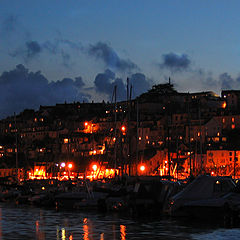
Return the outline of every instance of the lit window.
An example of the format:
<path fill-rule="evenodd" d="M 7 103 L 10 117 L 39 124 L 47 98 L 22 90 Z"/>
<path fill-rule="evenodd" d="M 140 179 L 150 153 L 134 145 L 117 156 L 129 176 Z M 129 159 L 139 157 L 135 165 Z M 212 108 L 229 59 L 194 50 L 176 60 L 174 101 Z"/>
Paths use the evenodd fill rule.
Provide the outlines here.
<path fill-rule="evenodd" d="M 235 118 L 233 116 L 232 120 L 233 124 L 235 122 Z"/>
<path fill-rule="evenodd" d="M 232 126 L 232 129 L 235 129 L 235 124 L 232 124 L 231 128 Z"/>
<path fill-rule="evenodd" d="M 224 117 L 222 120 L 222 123 L 226 123 L 224 122 L 226 121 Z"/>
<path fill-rule="evenodd" d="M 65 137 L 64 142 L 66 145 L 69 141 L 69 139 L 67 138 L 66 139 Z"/>

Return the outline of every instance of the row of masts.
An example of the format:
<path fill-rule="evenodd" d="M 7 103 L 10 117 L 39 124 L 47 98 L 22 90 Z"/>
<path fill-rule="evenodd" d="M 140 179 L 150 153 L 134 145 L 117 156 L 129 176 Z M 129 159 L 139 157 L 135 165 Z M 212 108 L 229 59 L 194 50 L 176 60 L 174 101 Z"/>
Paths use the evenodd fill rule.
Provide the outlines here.
<path fill-rule="evenodd" d="M 130 176 L 131 174 L 132 159 L 131 152 L 131 144 L 130 133 L 129 129 L 131 118 L 130 120 L 131 114 L 131 110 L 132 92 L 133 88 L 132 83 L 130 86 L 129 79 L 128 77 L 127 79 L 127 103 L 126 101 L 127 109 L 127 125 L 128 129 L 127 134 L 127 149 L 128 147 L 127 159 L 126 159 L 129 167 L 128 172 Z M 171 165 L 170 140 L 170 113 L 168 110 L 167 115 L 167 139 L 168 139 L 167 143 L 168 155 L 167 159 L 168 161 L 168 176 L 171 177 Z M 139 130 L 139 107 L 138 100 L 136 100 L 136 155 L 136 163 L 139 163 Z M 114 99 L 115 129 L 114 135 L 116 139 L 117 135 L 116 124 L 117 120 L 117 87 L 115 84 L 114 89 L 113 95 Z M 200 174 L 202 173 L 203 169 L 202 143 L 202 134 L 200 134 Z M 192 154 L 189 155 L 190 176 L 194 175 L 193 174 L 193 163 Z M 117 142 L 115 142 L 114 155 L 114 165 L 115 169 L 117 166 L 117 162 L 116 160 L 117 156 L 116 152 L 117 146 Z M 188 120 L 189 130 L 191 127 L 190 114 L 190 110 L 189 101 L 188 104 Z M 189 141 L 189 149 L 190 153 L 192 152 L 190 132 L 190 130 L 188 131 L 189 137 L 188 135 Z M 201 111 L 199 106 L 199 122 L 200 132 L 201 130 Z M 169 79 L 168 84 L 171 85 L 171 80 L 169 76 Z M 178 151 L 177 152 L 177 159 L 179 156 Z M 178 150 L 178 146 L 177 145 L 177 150 Z"/>

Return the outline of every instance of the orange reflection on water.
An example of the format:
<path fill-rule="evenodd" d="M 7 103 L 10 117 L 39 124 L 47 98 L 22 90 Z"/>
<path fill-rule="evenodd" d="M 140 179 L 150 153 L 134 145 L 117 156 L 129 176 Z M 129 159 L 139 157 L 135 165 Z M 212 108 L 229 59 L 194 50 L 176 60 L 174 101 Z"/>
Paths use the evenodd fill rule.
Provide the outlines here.
<path fill-rule="evenodd" d="M 40 229 L 40 225 L 38 219 L 35 223 L 36 229 L 36 239 L 41 240 L 45 240 L 45 236 L 44 232 Z"/>
<path fill-rule="evenodd" d="M 85 240 L 89 240 L 89 229 L 87 223 L 88 225 L 88 219 L 86 218 L 84 218 L 83 223 L 83 239 Z"/>
<path fill-rule="evenodd" d="M 121 240 L 126 240 L 126 226 L 124 225 L 120 225 L 120 232 Z"/>

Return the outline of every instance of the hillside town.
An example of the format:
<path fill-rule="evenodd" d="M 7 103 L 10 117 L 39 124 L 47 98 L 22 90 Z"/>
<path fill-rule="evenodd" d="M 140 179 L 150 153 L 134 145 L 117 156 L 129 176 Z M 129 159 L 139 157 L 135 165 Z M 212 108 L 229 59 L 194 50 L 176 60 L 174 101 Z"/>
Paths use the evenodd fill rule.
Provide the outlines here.
<path fill-rule="evenodd" d="M 116 102 L 117 89 L 115 88 L 112 102 L 91 103 L 81 102 L 64 103 L 53 106 L 40 106 L 38 110 L 26 109 L 19 114 L 14 114 L 0 121 L 0 177 L 16 176 L 20 179 L 42 179 L 51 178 L 64 179 L 87 178 L 91 179 L 104 178 L 111 178 L 115 176 L 163 176 L 175 179 L 184 179 L 190 176 L 197 176 L 201 174 L 208 174 L 212 176 L 232 176 L 236 178 L 240 178 L 240 90 L 223 90 L 220 97 L 212 91 L 191 93 L 184 93 L 176 91 L 169 79 L 169 83 L 154 85 L 152 89 L 133 100 L 129 89 L 126 101 Z"/>

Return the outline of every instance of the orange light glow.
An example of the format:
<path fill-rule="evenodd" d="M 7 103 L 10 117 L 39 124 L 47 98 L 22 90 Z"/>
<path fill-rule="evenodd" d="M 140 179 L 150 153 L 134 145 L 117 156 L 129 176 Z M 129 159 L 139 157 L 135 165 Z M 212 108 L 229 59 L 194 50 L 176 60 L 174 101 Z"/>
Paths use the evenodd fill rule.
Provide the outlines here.
<path fill-rule="evenodd" d="M 84 125 L 86 128 L 88 126 L 88 122 L 85 122 Z"/>
<path fill-rule="evenodd" d="M 35 166 L 33 172 L 31 173 L 29 173 L 29 178 L 32 179 L 45 179 L 46 177 L 46 167 L 44 166 Z"/>
<path fill-rule="evenodd" d="M 121 127 L 121 131 L 124 132 L 126 131 L 126 127 L 124 125 Z"/>
<path fill-rule="evenodd" d="M 96 171 L 97 169 L 97 165 L 95 163 L 92 167 L 93 171 Z"/>
<path fill-rule="evenodd" d="M 141 164 L 140 169 L 142 172 L 146 170 L 144 169 L 146 169 L 144 165 L 142 165 Z"/>
<path fill-rule="evenodd" d="M 222 108 L 226 108 L 227 105 L 225 101 L 224 103 L 223 101 Z"/>
<path fill-rule="evenodd" d="M 70 164 L 69 162 L 68 167 L 70 170 L 73 166 L 73 164 L 71 163 Z"/>

